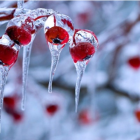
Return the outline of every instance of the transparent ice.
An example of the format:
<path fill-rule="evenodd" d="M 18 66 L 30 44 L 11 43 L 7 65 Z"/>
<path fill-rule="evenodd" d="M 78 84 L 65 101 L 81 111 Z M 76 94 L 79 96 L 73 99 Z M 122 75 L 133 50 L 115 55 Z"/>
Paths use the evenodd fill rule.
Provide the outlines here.
<path fill-rule="evenodd" d="M 0 65 L 0 133 L 1 131 L 1 116 L 3 104 L 3 97 L 4 95 L 3 96 L 4 89 L 6 82 L 7 77 L 9 69 L 10 68 Z"/>
<path fill-rule="evenodd" d="M 26 93 L 26 88 L 28 75 L 28 71 L 30 62 L 30 57 L 32 46 L 35 36 L 35 34 L 33 34 L 32 37 L 31 43 L 28 45 L 23 47 L 23 74 L 22 78 L 23 82 L 22 89 L 22 100 L 21 109 L 23 110 L 25 109 Z M 36 32 L 45 25 L 44 24 L 44 23 L 49 15 L 53 13 L 53 10 L 48 10 L 40 8 L 32 11 L 30 11 L 26 14 L 29 15 L 29 16 L 34 18 L 35 20 L 33 24 L 34 24 L 34 28 L 36 29 Z"/>
<path fill-rule="evenodd" d="M 21 14 L 23 12 L 23 8 L 24 0 L 18 0 L 17 2 L 17 6 L 20 10 L 21 8 Z"/>
<path fill-rule="evenodd" d="M 33 42 L 35 36 L 31 38 L 33 39 L 32 40 L 30 44 L 26 46 L 24 46 L 23 51 L 23 60 L 22 64 L 23 62 L 22 67 L 22 72 L 23 70 L 22 79 L 22 83 L 23 81 L 22 88 L 22 98 L 21 109 L 24 110 L 25 108 L 26 94 L 26 88 L 28 76 L 28 72 L 30 60 L 30 56 Z"/>
<path fill-rule="evenodd" d="M 45 21 L 44 30 L 45 34 L 48 30 L 49 29 L 55 26 L 57 26 L 61 27 L 67 31 L 69 35 L 69 42 L 72 38 L 72 36 L 74 32 L 73 24 L 71 19 L 67 16 L 62 14 L 59 14 L 55 12 L 53 15 L 49 16 L 46 22 Z M 50 78 L 48 88 L 48 92 L 51 93 L 52 93 L 52 85 L 53 77 L 55 73 L 59 59 L 60 54 L 62 50 L 66 43 L 56 45 L 56 44 L 51 43 L 47 41 L 47 43 L 48 43 L 51 54 L 51 65 Z M 63 20 L 68 21 L 71 23 L 72 27 L 72 28 L 69 26 L 67 22 L 63 22 Z"/>
<path fill-rule="evenodd" d="M 23 81 L 22 94 L 23 98 L 22 96 L 22 102 L 21 107 L 23 111 L 25 109 L 25 105 L 26 95 L 25 96 L 26 90 L 25 91 L 26 87 L 26 86 L 28 74 L 29 65 L 30 61 L 30 57 L 32 45 L 35 37 L 35 34 L 39 29 L 43 27 L 46 20 L 48 16 L 52 14 L 54 11 L 50 9 L 47 9 L 39 8 L 35 10 L 30 11 L 32 10 L 25 11 L 27 11 L 26 14 L 20 14 L 20 16 L 17 15 L 17 16 L 10 21 L 7 26 L 8 27 L 13 25 L 20 26 L 18 27 L 22 26 L 22 23 L 23 25 L 29 16 L 31 18 L 31 22 L 25 23 L 29 26 L 36 31 L 35 32 L 33 35 L 32 33 L 32 38 L 30 44 L 29 44 L 25 46 L 20 45 L 22 46 L 20 47 L 23 47 L 23 75 L 22 77 Z M 21 12 L 17 13 L 19 14 Z"/>
<path fill-rule="evenodd" d="M 96 37 L 93 32 L 92 32 L 88 30 L 80 30 L 78 29 L 74 32 L 76 32 L 73 38 L 73 42 L 70 42 L 70 47 L 74 47 L 77 43 L 82 42 L 88 42 L 92 44 L 94 46 L 95 50 L 96 51 L 98 47 L 98 41 Z M 75 63 L 74 64 L 76 68 L 77 76 L 75 91 L 75 112 L 77 112 L 79 99 L 80 91 L 81 79 L 82 81 L 83 74 L 86 68 L 86 66 L 90 59 L 90 58 L 94 55 L 90 56 L 91 57 L 85 60 L 85 58 L 83 61 L 79 61 Z"/>
<path fill-rule="evenodd" d="M 10 66 L 4 64 L 1 60 L 0 67 L 0 133 L 1 131 L 1 114 L 3 105 L 4 89 L 6 82 L 8 74 L 9 71 L 12 66 L 8 65 Z M 8 45 L 10 48 L 13 43 L 13 41 L 11 41 L 9 37 L 7 35 L 3 35 L 1 39 L 0 40 L 0 44 L 4 45 Z M 16 49 L 14 50 L 19 51 L 19 47 L 20 46 L 16 45 L 11 48 Z"/>
<path fill-rule="evenodd" d="M 33 33 L 32 37 L 31 42 L 27 45 L 26 46 L 20 45 L 21 48 L 22 46 L 24 50 L 23 51 L 23 80 L 22 95 L 23 96 L 22 99 L 23 97 L 22 102 L 22 110 L 24 110 L 25 94 L 26 91 L 25 91 L 27 79 L 29 65 L 30 57 L 31 50 L 33 39 L 34 41 L 34 36 L 35 36 Z M 23 23 L 24 25 L 26 20 L 27 20 L 28 16 L 23 14 L 22 14 L 19 16 L 14 18 L 8 23 L 7 27 L 9 27 L 15 25 L 21 27 Z M 31 26 L 29 27 L 34 28 L 33 24 L 33 20 L 30 24 L 30 22 L 26 22 L 28 25 L 28 27 Z"/>

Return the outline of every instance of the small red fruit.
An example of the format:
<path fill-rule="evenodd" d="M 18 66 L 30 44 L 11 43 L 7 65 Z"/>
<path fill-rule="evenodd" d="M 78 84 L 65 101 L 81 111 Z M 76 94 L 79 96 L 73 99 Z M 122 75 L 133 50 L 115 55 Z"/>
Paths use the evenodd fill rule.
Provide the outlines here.
<path fill-rule="evenodd" d="M 58 26 L 55 26 L 49 29 L 48 30 L 45 34 L 45 35 L 47 41 L 56 45 L 64 44 L 68 42 L 69 38 L 69 35 L 66 30 Z"/>
<path fill-rule="evenodd" d="M 136 69 L 140 68 L 140 57 L 136 56 L 132 58 L 131 57 L 128 61 L 128 63 L 133 69 L 138 70 Z"/>
<path fill-rule="evenodd" d="M 95 53 L 95 49 L 93 45 L 91 43 L 87 42 L 81 42 L 77 43 L 74 47 L 70 48 L 70 52 L 73 59 L 74 63 L 77 63 L 77 61 L 82 61 L 87 60 Z"/>
<path fill-rule="evenodd" d="M 140 121 L 140 109 L 138 109 L 135 111 L 135 115 L 139 123 Z"/>
<path fill-rule="evenodd" d="M 15 110 L 15 112 L 14 110 L 12 116 L 15 122 L 20 122 L 23 118 L 23 117 L 22 113 L 19 112 Z"/>
<path fill-rule="evenodd" d="M 50 115 L 52 116 L 53 115 L 57 112 L 59 108 L 58 105 L 51 104 L 53 105 L 48 105 L 46 108 L 46 112 Z"/>
<path fill-rule="evenodd" d="M 7 108 L 14 109 L 16 105 L 16 101 L 15 97 L 10 97 L 6 96 L 8 97 L 4 97 L 4 107 Z"/>
<path fill-rule="evenodd" d="M 86 125 L 91 124 L 92 120 L 90 115 L 88 111 L 89 110 L 84 110 L 79 113 L 79 118 L 78 116 L 79 121 L 81 124 L 85 124 Z"/>
<path fill-rule="evenodd" d="M 31 33 L 29 31 L 24 29 L 24 28 L 16 26 L 11 26 L 7 28 L 6 33 L 10 38 L 12 40 L 17 44 L 20 45 L 28 45 L 31 41 Z"/>
<path fill-rule="evenodd" d="M 0 61 L 5 65 L 11 66 L 12 65 L 16 62 L 18 55 L 18 51 L 14 50 L 13 48 L 6 45 L 4 45 L 0 44 Z"/>

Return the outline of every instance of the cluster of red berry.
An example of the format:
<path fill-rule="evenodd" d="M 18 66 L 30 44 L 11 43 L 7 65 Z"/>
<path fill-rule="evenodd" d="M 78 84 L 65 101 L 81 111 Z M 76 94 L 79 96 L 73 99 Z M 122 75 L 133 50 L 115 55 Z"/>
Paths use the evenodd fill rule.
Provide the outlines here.
<path fill-rule="evenodd" d="M 27 45 L 31 42 L 31 38 L 32 34 L 36 33 L 35 32 L 35 28 L 34 30 L 33 26 L 34 28 L 33 24 L 33 20 L 29 17 L 27 17 L 24 22 L 24 24 L 23 22 L 20 26 L 16 25 L 12 25 L 14 24 L 14 19 L 11 20 L 8 24 L 8 26 L 4 35 L 7 40 L 6 40 L 3 44 L 1 40 L 0 46 L 0 51 L 1 55 L 0 56 L 1 63 L 2 65 L 11 66 L 9 67 L 13 66 L 13 65 L 16 61 L 18 57 L 18 53 L 21 46 L 23 46 Z M 13 41 L 13 43 L 8 45 L 4 44 L 5 42 L 6 44 L 9 40 L 12 41 Z M 3 36 L 2 35 L 1 39 L 2 41 L 3 40 Z M 15 45 L 18 46 L 20 47 L 15 47 Z"/>
<path fill-rule="evenodd" d="M 42 22 L 44 22 L 44 29 L 46 40 L 49 46 L 52 56 L 52 62 L 50 78 L 51 79 L 50 86 L 50 92 L 52 91 L 51 88 L 53 76 L 59 59 L 59 55 L 61 51 L 68 42 L 69 42 L 70 49 L 70 53 L 75 64 L 78 62 L 86 62 L 87 65 L 87 63 L 93 55 L 98 47 L 98 40 L 94 33 L 92 31 L 80 29 L 74 29 L 74 26 L 71 19 L 68 16 L 55 12 L 48 15 L 49 14 L 43 15 L 45 14 L 34 17 L 32 17 L 32 14 L 27 15 L 23 14 L 18 15 L 9 21 L 7 28 L 4 35 L 1 37 L 0 42 L 0 62 L 1 66 L 7 66 L 10 68 L 9 69 L 13 66 L 16 61 L 18 57 L 18 53 L 21 47 L 27 46 L 31 43 L 33 39 L 32 39 L 35 34 L 38 30 L 39 29 L 37 23 L 38 25 L 38 20 L 46 18 L 47 20 Z M 6 43 L 9 42 L 11 43 Z"/>
<path fill-rule="evenodd" d="M 34 24 L 34 19 L 30 17 L 21 15 L 12 19 L 8 24 L 8 26 L 5 33 L 15 44 L 13 44 L 10 46 L 0 43 L 0 54 L 1 52 L 0 58 L 1 62 L 6 65 L 10 65 L 14 63 L 16 61 L 18 54 L 15 50 L 13 46 L 16 44 L 20 46 L 24 46 L 29 44 L 31 42 L 32 36 L 36 31 Z M 67 20 L 68 19 L 63 16 L 62 18 L 60 14 L 57 14 L 57 18 L 59 16 L 61 17 L 61 21 L 63 24 L 64 25 L 59 25 L 58 21 L 56 21 L 60 19 L 56 19 L 56 15 L 53 15 L 48 18 L 52 19 L 50 18 L 53 16 L 54 18 L 54 23 L 49 23 L 51 27 L 49 27 L 46 25 L 48 27 L 45 27 L 45 32 L 46 40 L 49 42 L 54 44 L 55 45 L 65 44 L 69 41 L 70 37 L 68 36 L 73 35 L 69 33 L 70 28 L 73 32 L 74 30 L 74 29 L 73 25 L 71 21 Z M 86 43 L 82 41 L 77 43 L 75 42 L 75 38 L 74 38 L 77 32 L 81 30 L 79 30 L 75 29 L 75 30 L 73 38 L 74 39 L 73 41 L 75 45 L 73 48 L 70 48 L 70 52 L 74 61 L 75 62 L 84 60 L 84 58 L 86 58 L 89 56 L 93 55 L 95 52 L 95 46 L 93 46 L 91 42 L 86 41 Z M 92 34 L 98 43 L 96 35 L 90 31 L 86 30 L 82 30 L 84 31 Z M 23 17 L 22 21 L 17 21 L 21 19 L 21 17 Z M 16 21 L 21 22 L 17 24 Z M 63 27 L 66 26 L 68 27 Z"/>
<path fill-rule="evenodd" d="M 18 97 L 15 95 L 11 96 L 8 96 L 4 97 L 4 110 L 13 118 L 14 122 L 20 122 L 23 118 L 23 113 L 17 108 L 18 106 Z"/>

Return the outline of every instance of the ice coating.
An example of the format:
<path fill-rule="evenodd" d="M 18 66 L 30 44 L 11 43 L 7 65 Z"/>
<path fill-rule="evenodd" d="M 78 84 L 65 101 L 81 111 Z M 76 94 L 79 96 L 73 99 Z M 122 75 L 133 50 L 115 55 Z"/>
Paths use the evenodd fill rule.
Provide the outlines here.
<path fill-rule="evenodd" d="M 72 40 L 72 38 L 74 31 L 74 27 L 72 21 L 68 16 L 61 14 L 59 14 L 55 12 L 53 15 L 49 16 L 44 25 L 44 30 L 47 43 L 48 43 L 51 54 L 52 59 L 51 66 L 50 79 L 48 88 L 48 92 L 51 93 L 52 91 L 52 85 L 53 77 L 55 73 L 61 51 L 65 45 L 68 41 Z"/>
<path fill-rule="evenodd" d="M 12 40 L 17 44 L 21 46 L 23 46 L 28 45 L 31 41 L 32 36 L 35 32 L 35 28 L 33 22 L 34 20 L 32 18 L 25 15 L 23 15 L 12 19 L 8 24 L 7 26 L 6 33 L 10 38 Z"/>
<path fill-rule="evenodd" d="M 21 9 L 23 9 L 24 0 L 18 0 L 17 3 L 17 7 Z"/>
<path fill-rule="evenodd" d="M 27 81 L 28 71 L 30 59 L 30 55 L 31 51 L 32 43 L 33 42 L 36 30 L 34 24 L 34 19 L 29 16 L 23 14 L 14 18 L 9 22 L 7 26 L 6 33 L 9 37 L 14 43 L 20 45 L 18 46 L 23 47 L 24 45 L 23 58 L 23 80 L 22 97 L 22 110 L 24 110 L 25 96 L 25 90 Z"/>
<path fill-rule="evenodd" d="M 18 46 L 12 41 L 10 39 L 7 35 L 3 35 L 0 40 L 0 132 L 1 130 L 1 112 L 3 104 L 3 95 L 4 89 L 6 82 L 7 77 L 9 69 L 13 66 L 17 59 L 19 50 L 19 46 Z"/>
<path fill-rule="evenodd" d="M 92 31 L 81 29 L 75 29 L 75 32 L 73 38 L 73 42 L 70 42 L 70 52 L 74 62 L 75 63 L 79 61 L 89 60 L 94 54 L 97 51 L 98 47 L 98 40 L 96 36 Z"/>
<path fill-rule="evenodd" d="M 96 36 L 92 31 L 80 29 L 76 29 L 73 38 L 73 42 L 70 42 L 70 53 L 74 62 L 75 68 L 76 66 L 77 78 L 75 90 L 75 111 L 77 112 L 78 105 L 80 92 L 80 88 L 81 82 L 83 75 L 84 72 L 89 61 L 96 51 L 98 47 L 98 40 Z"/>
<path fill-rule="evenodd" d="M 1 131 L 1 115 L 3 104 L 3 98 L 4 94 L 3 96 L 4 89 L 6 82 L 9 69 L 9 67 L 1 65 L 0 66 L 0 133 Z"/>
<path fill-rule="evenodd" d="M 28 10 L 24 9 L 21 11 L 20 9 L 16 10 L 17 12 L 14 13 L 14 18 L 10 20 L 7 26 L 5 33 L 1 38 L 0 43 L 0 49 L 2 53 L 1 52 L 0 61 L 0 71 L 1 75 L 0 96 L 0 115 L 1 117 L 1 112 L 3 101 L 3 92 L 7 77 L 9 69 L 13 66 L 17 59 L 18 53 L 20 48 L 24 46 L 23 65 L 23 84 L 22 93 L 23 97 L 22 102 L 22 109 L 24 109 L 25 95 L 25 91 L 27 80 L 28 70 L 30 58 L 31 49 L 35 34 L 38 30 L 38 29 L 42 28 L 47 18 L 51 15 L 55 13 L 57 13 L 50 9 L 37 8 L 39 9 L 33 10 Z M 74 28 L 70 18 L 64 15 L 57 14 L 56 17 L 56 21 L 55 26 L 58 25 L 57 32 L 61 32 L 59 33 L 62 34 L 65 32 L 64 36 L 62 36 L 62 41 L 64 37 L 65 38 L 66 38 L 64 42 L 60 42 L 62 44 L 56 43 L 58 45 L 52 45 L 52 43 L 51 42 L 49 46 L 51 48 L 53 56 L 51 57 L 56 59 L 52 59 L 53 63 L 54 64 L 52 69 L 55 69 L 59 59 L 59 55 L 62 49 L 72 36 L 74 31 Z M 19 6 L 19 8 L 23 8 L 23 4 L 22 6 Z M 10 57 L 5 57 L 5 56 L 9 56 Z M 4 51 L 8 49 L 8 51 Z M 6 55 L 3 54 L 7 53 L 6 54 Z"/>
<path fill-rule="evenodd" d="M 17 45 L 12 41 L 10 39 L 7 35 L 3 35 L 0 40 L 0 65 L 7 66 L 10 68 L 13 66 L 17 59 L 19 50 L 19 46 Z"/>
<path fill-rule="evenodd" d="M 6 33 L 9 37 L 12 40 L 17 44 L 22 47 L 24 47 L 23 56 L 23 74 L 22 78 L 23 83 L 22 90 L 22 102 L 21 107 L 23 111 L 25 109 L 26 91 L 26 85 L 28 76 L 28 72 L 30 60 L 30 57 L 32 45 L 33 42 L 35 37 L 35 33 L 42 27 L 43 27 L 44 23 L 50 14 L 51 15 L 54 11 L 50 9 L 47 9 L 39 8 L 35 10 L 31 10 L 27 11 L 26 15 L 21 13 L 19 17 L 18 15 L 14 18 L 8 23 Z"/>
<path fill-rule="evenodd" d="M 73 45 L 75 45 L 79 42 L 88 42 L 92 44 L 95 48 L 95 50 L 97 50 L 99 46 L 98 45 L 98 40 L 96 36 L 92 31 L 83 29 L 75 29 L 75 32 L 73 38 L 73 44 L 69 47 L 73 47 Z"/>
<path fill-rule="evenodd" d="M 31 11 L 29 11 L 25 14 L 28 15 L 34 19 L 34 26 L 37 28 L 35 29 L 39 29 L 43 27 L 44 27 L 44 25 L 48 17 L 54 13 L 54 10 L 50 9 L 39 8 Z"/>
<path fill-rule="evenodd" d="M 30 56 L 32 47 L 33 41 L 35 37 L 35 33 L 34 36 L 32 38 L 31 43 L 30 41 L 29 45 L 24 46 L 23 49 L 23 62 L 22 67 L 23 65 L 22 70 L 23 71 L 22 78 L 23 83 L 22 86 L 22 98 L 21 109 L 24 110 L 25 108 L 26 94 L 26 88 L 28 76 L 28 72 L 30 60 Z"/>
<path fill-rule="evenodd" d="M 18 0 L 17 3 L 17 8 L 21 10 L 20 13 L 24 13 L 24 7 L 23 9 L 24 1 L 25 0 Z"/>
<path fill-rule="evenodd" d="M 16 13 L 14 18 L 10 20 L 7 26 L 8 27 L 14 25 L 18 26 L 19 27 L 24 27 L 24 29 L 25 29 L 32 33 L 32 34 L 36 31 L 44 26 L 44 24 L 48 17 L 54 13 L 55 12 L 51 9 L 37 8 L 39 9 L 31 10 L 24 9 L 25 13 L 24 14 L 20 14 L 19 16 L 19 12 L 18 8 L 16 11 L 18 12 Z"/>

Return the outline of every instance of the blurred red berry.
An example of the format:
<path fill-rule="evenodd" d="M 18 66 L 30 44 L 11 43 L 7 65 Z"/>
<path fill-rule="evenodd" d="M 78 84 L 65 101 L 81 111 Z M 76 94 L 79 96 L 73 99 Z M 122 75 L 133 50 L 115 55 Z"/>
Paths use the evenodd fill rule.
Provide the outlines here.
<path fill-rule="evenodd" d="M 138 110 L 135 110 L 135 115 L 139 123 L 140 121 L 140 109 L 136 109 Z"/>
<path fill-rule="evenodd" d="M 52 116 L 53 115 L 57 112 L 59 108 L 58 105 L 50 104 L 52 105 L 48 105 L 46 108 L 46 112 L 50 115 Z"/>
<path fill-rule="evenodd" d="M 14 111 L 12 115 L 13 118 L 15 122 L 20 122 L 23 118 L 23 114 L 21 112 L 15 111 Z"/>
<path fill-rule="evenodd" d="M 4 97 L 4 101 L 3 99 L 4 103 L 4 107 L 14 109 L 16 105 L 16 101 L 15 97 Z"/>
<path fill-rule="evenodd" d="M 84 110 L 80 112 L 78 118 L 79 122 L 82 124 L 83 124 L 87 125 L 92 123 L 92 119 L 89 111 L 88 110 Z"/>
<path fill-rule="evenodd" d="M 140 57 L 136 56 L 134 57 L 129 59 L 128 62 L 128 63 L 132 68 L 138 70 L 136 69 L 140 68 Z"/>

